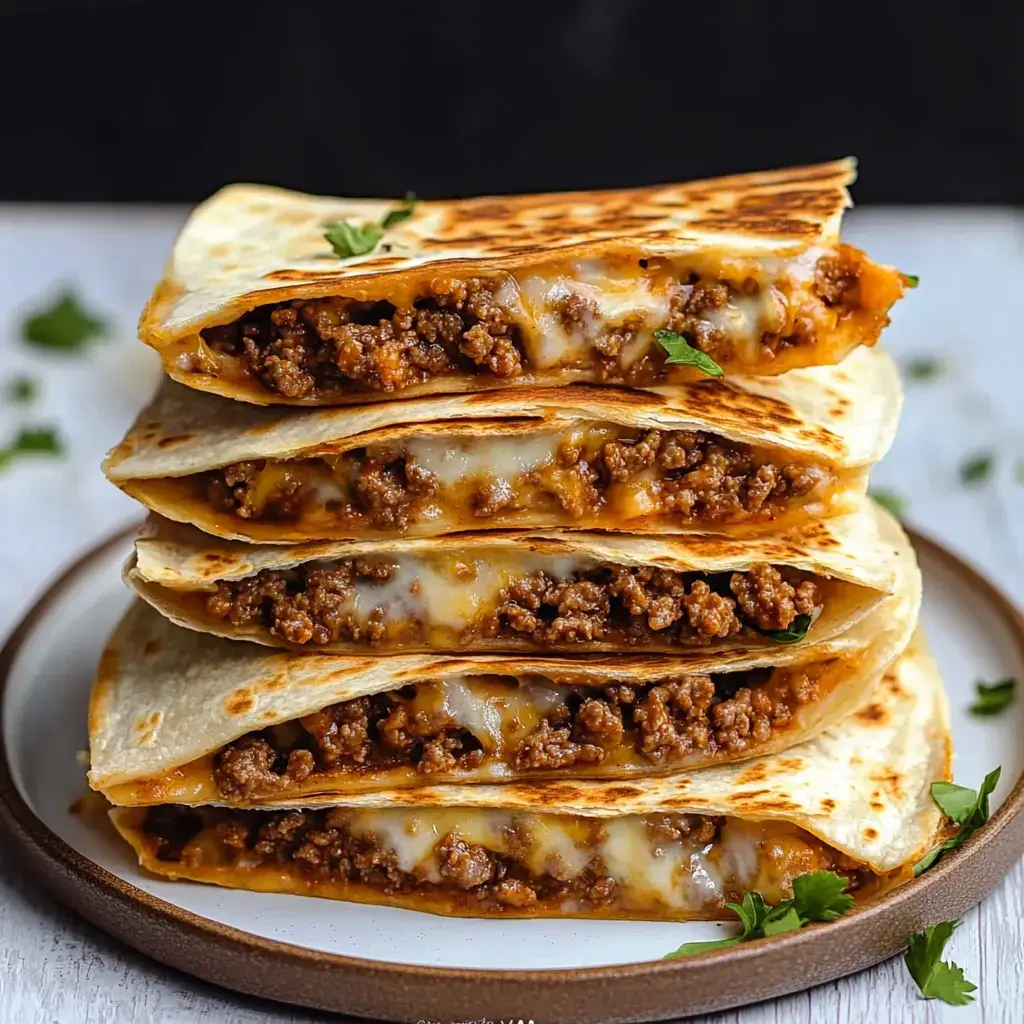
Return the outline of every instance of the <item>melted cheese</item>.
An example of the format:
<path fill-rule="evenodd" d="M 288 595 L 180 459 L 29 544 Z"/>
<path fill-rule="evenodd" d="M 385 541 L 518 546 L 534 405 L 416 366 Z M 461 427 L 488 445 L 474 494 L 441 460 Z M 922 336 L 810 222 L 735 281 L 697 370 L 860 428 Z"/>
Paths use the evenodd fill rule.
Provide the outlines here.
<path fill-rule="evenodd" d="M 482 477 L 510 481 L 551 460 L 565 437 L 564 433 L 545 432 L 521 437 L 432 437 L 414 438 L 406 444 L 409 460 L 438 479 L 443 485 L 450 486 L 464 480 Z"/>

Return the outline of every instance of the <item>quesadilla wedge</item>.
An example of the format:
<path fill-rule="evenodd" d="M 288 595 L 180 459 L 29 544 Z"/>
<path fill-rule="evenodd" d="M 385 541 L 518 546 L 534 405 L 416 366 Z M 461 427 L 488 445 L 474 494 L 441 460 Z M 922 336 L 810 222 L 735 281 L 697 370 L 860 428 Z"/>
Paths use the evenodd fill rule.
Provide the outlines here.
<path fill-rule="evenodd" d="M 836 870 L 860 898 L 913 877 L 913 864 L 933 844 L 942 826 L 929 784 L 949 778 L 951 747 L 945 697 L 935 664 L 917 640 L 879 683 L 869 702 L 836 727 L 782 754 L 646 780 L 641 784 L 584 780 L 417 788 L 297 801 L 294 807 L 260 810 L 164 805 L 113 809 L 110 816 L 145 868 L 157 875 L 258 891 L 318 896 L 462 916 L 614 917 L 644 919 L 714 919 L 729 916 L 724 904 L 756 889 L 770 905 L 792 896 L 792 878 L 816 870 Z"/>
<path fill-rule="evenodd" d="M 244 807 L 286 803 L 299 799 L 446 782 L 473 783 L 519 779 L 640 777 L 774 753 L 819 734 L 864 703 L 880 677 L 907 644 L 916 621 L 920 597 L 920 574 L 911 570 L 900 589 L 852 628 L 821 645 L 783 645 L 775 651 L 702 657 L 681 666 L 675 657 L 625 655 L 580 657 L 569 661 L 541 657 L 404 655 L 385 659 L 319 654 L 287 654 L 180 629 L 139 601 L 112 637 L 98 671 L 90 708 L 91 784 L 115 804 L 218 803 Z"/>
<path fill-rule="evenodd" d="M 881 350 L 859 349 L 837 367 L 812 368 L 778 376 L 676 386 L 656 392 L 574 385 L 556 389 L 521 388 L 337 409 L 260 408 L 221 400 L 168 381 L 105 463 L 107 477 L 133 497 L 167 518 L 196 525 L 217 536 L 266 543 L 437 535 L 486 528 L 574 528 L 656 532 L 713 532 L 733 535 L 785 530 L 801 522 L 850 511 L 866 490 L 868 470 L 889 448 L 899 415 L 901 392 L 894 362 Z"/>
<path fill-rule="evenodd" d="M 496 197 L 419 203 L 397 209 L 389 201 L 324 198 L 253 185 L 230 185 L 196 208 L 178 239 L 168 268 L 142 316 L 139 337 L 160 352 L 166 374 L 190 386 L 258 404 L 344 404 L 378 398 L 589 381 L 644 387 L 727 373 L 775 374 L 801 366 L 835 364 L 859 344 L 873 345 L 911 279 L 838 241 L 839 224 L 855 172 L 852 159 L 827 164 L 635 190 Z"/>
<path fill-rule="evenodd" d="M 683 657 L 686 652 L 773 649 L 781 643 L 817 642 L 839 633 L 870 612 L 895 585 L 901 565 L 914 556 L 898 523 L 867 502 L 858 513 L 803 526 L 777 538 L 726 539 L 698 535 L 658 537 L 587 533 L 489 533 L 381 542 L 329 542 L 265 547 L 213 540 L 193 529 L 155 519 L 124 570 L 127 582 L 149 603 L 180 625 L 226 637 L 285 647 L 383 654 L 418 651 L 672 651 Z"/>

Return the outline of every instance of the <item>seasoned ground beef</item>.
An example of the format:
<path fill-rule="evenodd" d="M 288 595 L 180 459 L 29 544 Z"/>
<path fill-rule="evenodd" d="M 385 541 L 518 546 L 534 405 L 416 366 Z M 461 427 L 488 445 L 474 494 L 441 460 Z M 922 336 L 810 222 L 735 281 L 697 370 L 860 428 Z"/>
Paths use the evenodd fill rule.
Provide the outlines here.
<path fill-rule="evenodd" d="M 344 810 L 258 812 L 206 807 L 195 810 L 176 806 L 151 807 L 142 821 L 142 831 L 156 841 L 156 855 L 160 860 L 199 864 L 204 856 L 203 844 L 191 844 L 201 831 L 209 830 L 220 844 L 220 861 L 244 867 L 292 864 L 311 880 L 360 882 L 393 893 L 445 891 L 464 894 L 476 904 L 524 908 L 545 900 L 556 904 L 570 898 L 595 909 L 614 899 L 617 887 L 596 855 L 582 872 L 571 877 L 554 863 L 546 874 L 536 875 L 525 865 L 528 847 L 509 834 L 505 853 L 497 853 L 450 833 L 440 838 L 434 849 L 441 882 L 435 883 L 400 868 L 395 854 L 371 831 L 358 836 L 351 831 L 351 812 Z M 693 815 L 665 815 L 666 830 L 676 821 L 677 838 L 685 836 L 696 842 L 712 842 L 722 821 Z M 669 836 L 651 829 L 652 845 Z M 708 841 L 696 837 L 710 835 Z"/>
<path fill-rule="evenodd" d="M 385 693 L 341 702 L 304 717 L 286 727 L 271 728 L 247 735 L 222 748 L 214 757 L 213 768 L 214 781 L 223 795 L 249 800 L 262 799 L 286 787 L 300 783 L 315 772 L 341 767 L 352 769 L 410 764 L 422 775 L 477 768 L 484 757 L 480 742 L 445 713 L 416 711 L 411 713 L 406 703 Z"/>
<path fill-rule="evenodd" d="M 468 623 L 461 636 L 462 643 L 503 638 L 544 647 L 606 641 L 636 646 L 651 642 L 668 645 L 696 645 L 750 631 L 788 630 L 798 615 L 816 615 L 824 602 L 817 583 L 794 570 L 759 564 L 742 573 L 698 574 L 651 567 L 606 566 L 560 581 L 540 571 L 515 579 L 499 592 L 494 610 Z M 339 641 L 381 646 L 387 636 L 387 607 L 379 604 L 360 620 L 352 610 L 355 580 L 389 581 L 397 570 L 394 564 L 356 559 L 320 565 L 313 563 L 289 569 L 267 569 L 239 581 L 220 581 L 215 592 L 199 598 L 207 616 L 243 629 L 260 626 L 296 645 L 320 646 Z M 415 642 L 430 642 L 430 623 L 395 618 L 396 628 Z"/>
<path fill-rule="evenodd" d="M 516 377 L 523 369 L 518 333 L 507 311 L 494 300 L 495 283 L 479 279 L 457 280 L 438 278 L 432 281 L 427 294 L 411 306 L 395 306 L 387 302 L 363 302 L 337 297 L 292 302 L 259 307 L 232 324 L 204 329 L 203 338 L 213 350 L 241 357 L 248 371 L 270 390 L 295 400 L 354 390 L 393 392 L 443 373 L 488 372 L 502 378 Z"/>
<path fill-rule="evenodd" d="M 818 585 L 795 571 L 760 564 L 743 573 L 703 575 L 649 567 L 609 567 L 560 581 L 540 571 L 515 580 L 500 592 L 495 612 L 469 625 L 464 637 L 527 639 L 540 646 L 613 640 L 635 645 L 654 639 L 665 644 L 701 644 L 750 630 L 786 630 L 799 614 L 813 615 L 820 607 Z M 379 646 L 386 634 L 384 606 L 378 606 L 361 622 L 351 610 L 355 579 L 388 581 L 396 571 L 393 564 L 356 559 L 320 566 L 313 564 L 286 570 L 265 570 L 242 580 L 219 583 L 216 591 L 203 599 L 206 614 L 241 628 L 261 625 L 292 643 L 321 645 L 340 640 Z"/>
<path fill-rule="evenodd" d="M 323 475 L 348 484 L 346 499 L 328 499 L 331 514 L 338 524 L 404 533 L 422 510 L 433 517 L 438 502 L 479 520 L 523 509 L 550 507 L 553 517 L 575 520 L 599 517 L 609 503 L 609 490 L 645 473 L 648 514 L 670 516 L 674 521 L 708 523 L 768 520 L 833 479 L 826 465 L 764 461 L 749 447 L 703 431 L 619 430 L 619 437 L 590 452 L 580 443 L 559 445 L 554 460 L 509 481 L 480 476 L 458 489 L 442 489 L 440 482 L 397 448 L 358 449 L 346 454 L 332 471 L 319 459 L 271 463 L 270 477 L 263 479 L 264 461 L 246 461 L 200 476 L 197 489 L 216 510 L 248 519 L 293 521 L 325 503 L 312 480 Z"/>
<path fill-rule="evenodd" d="M 221 749 L 214 757 L 214 781 L 223 796 L 256 801 L 300 783 L 316 772 L 411 765 L 422 776 L 477 769 L 489 756 L 521 772 L 549 771 L 579 764 L 600 764 L 615 751 L 634 750 L 656 765 L 668 764 L 697 751 L 735 756 L 768 741 L 777 729 L 786 727 L 799 707 L 818 699 L 822 663 L 806 669 L 750 671 L 720 675 L 687 675 L 661 683 L 636 686 L 621 682 L 601 689 L 567 688 L 565 701 L 551 710 L 526 734 L 511 732 L 500 749 L 485 751 L 480 740 L 444 712 L 415 709 L 416 687 L 338 703 L 286 725 L 248 734 Z"/>

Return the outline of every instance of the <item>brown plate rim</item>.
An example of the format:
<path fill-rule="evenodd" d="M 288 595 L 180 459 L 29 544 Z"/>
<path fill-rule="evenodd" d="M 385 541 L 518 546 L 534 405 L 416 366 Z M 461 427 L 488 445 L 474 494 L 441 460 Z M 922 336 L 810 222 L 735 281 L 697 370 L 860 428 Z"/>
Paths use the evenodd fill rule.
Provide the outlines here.
<path fill-rule="evenodd" d="M 517 1018 L 567 1022 L 657 1020 L 725 1009 L 804 989 L 861 970 L 902 950 L 909 932 L 961 915 L 979 902 L 1024 853 L 1024 775 L 1019 779 L 989 822 L 961 847 L 920 878 L 834 922 L 686 959 L 567 969 L 502 970 L 435 967 L 370 960 L 318 951 L 258 936 L 206 919 L 140 890 L 79 854 L 48 829 L 23 801 L 11 778 L 4 739 L 5 694 L 10 672 L 22 645 L 40 618 L 72 582 L 116 546 L 126 543 L 138 530 L 133 525 L 87 551 L 55 579 L 11 633 L 0 653 L 0 830 L 53 895 L 104 930 L 151 957 L 214 984 L 282 1002 L 365 1017 L 404 1021 L 476 1019 L 502 1011 Z M 1024 658 L 1024 617 L 995 585 L 955 553 L 915 531 L 909 531 L 913 544 L 968 580 L 996 608 Z"/>

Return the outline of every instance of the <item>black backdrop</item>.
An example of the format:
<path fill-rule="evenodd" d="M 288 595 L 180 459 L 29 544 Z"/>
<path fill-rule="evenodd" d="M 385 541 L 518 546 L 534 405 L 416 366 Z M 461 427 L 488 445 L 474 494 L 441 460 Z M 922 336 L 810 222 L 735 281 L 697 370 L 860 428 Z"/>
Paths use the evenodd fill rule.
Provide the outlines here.
<path fill-rule="evenodd" d="M 257 180 L 335 194 L 431 196 L 640 184 L 857 154 L 861 161 L 860 202 L 1023 202 L 1024 192 L 1024 4 L 926 0 L 830 4 L 751 0 L 699 4 L 650 0 L 486 0 L 480 3 L 325 2 L 227 3 L 0 1 L 0 200 L 194 201 L 229 180 Z"/>

